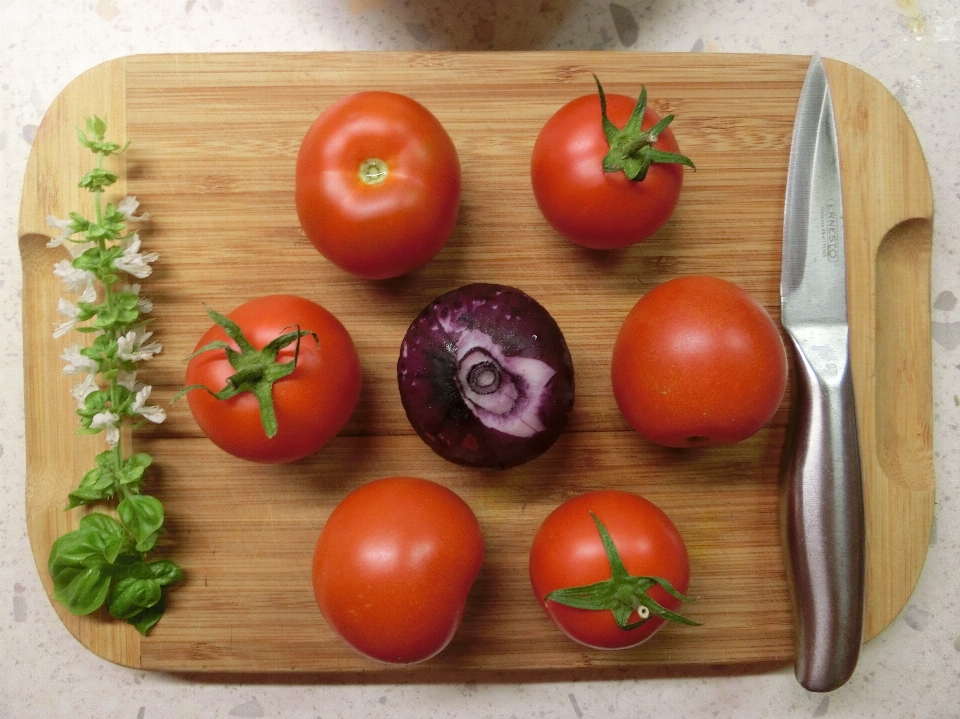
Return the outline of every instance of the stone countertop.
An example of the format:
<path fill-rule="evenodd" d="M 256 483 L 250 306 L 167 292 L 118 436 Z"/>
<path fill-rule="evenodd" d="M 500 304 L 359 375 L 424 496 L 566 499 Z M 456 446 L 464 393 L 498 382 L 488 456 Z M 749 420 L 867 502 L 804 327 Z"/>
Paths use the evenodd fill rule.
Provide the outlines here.
<path fill-rule="evenodd" d="M 48 0 L 0 0 L 0 335 L 8 338 L 0 353 L 0 373 L 8 379 L 0 398 L 0 717 L 14 719 L 61 717 L 126 717 L 130 719 L 205 717 L 522 717 L 578 719 L 604 716 L 725 717 L 911 717 L 946 719 L 960 717 L 960 441 L 960 264 L 960 92 L 960 5 L 951 0 L 625 0 L 403 0 L 87 0 L 75 4 Z M 606 682 L 346 686 L 299 683 L 296 678 L 218 677 L 198 681 L 115 666 L 88 652 L 70 636 L 49 606 L 30 552 L 24 517 L 24 425 L 21 328 L 21 276 L 17 240 L 18 211 L 24 171 L 35 131 L 54 98 L 73 78 L 102 61 L 131 54 L 161 52 L 367 50 L 505 50 L 510 49 L 676 51 L 821 55 L 849 62 L 880 80 L 903 104 L 915 127 L 930 166 L 936 205 L 932 272 L 935 454 L 937 485 L 936 517 L 926 565 L 909 604 L 891 626 L 864 647 L 854 677 L 838 691 L 821 695 L 802 690 L 789 669 L 758 675 Z"/>

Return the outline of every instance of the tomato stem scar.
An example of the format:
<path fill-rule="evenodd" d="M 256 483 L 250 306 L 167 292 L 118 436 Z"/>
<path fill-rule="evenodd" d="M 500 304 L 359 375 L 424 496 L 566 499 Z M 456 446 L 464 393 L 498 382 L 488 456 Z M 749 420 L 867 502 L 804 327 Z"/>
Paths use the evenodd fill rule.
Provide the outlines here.
<path fill-rule="evenodd" d="M 374 185 L 384 182 L 389 173 L 389 169 L 386 162 L 378 158 L 369 158 L 361 164 L 359 171 L 359 177 L 365 184 Z"/>

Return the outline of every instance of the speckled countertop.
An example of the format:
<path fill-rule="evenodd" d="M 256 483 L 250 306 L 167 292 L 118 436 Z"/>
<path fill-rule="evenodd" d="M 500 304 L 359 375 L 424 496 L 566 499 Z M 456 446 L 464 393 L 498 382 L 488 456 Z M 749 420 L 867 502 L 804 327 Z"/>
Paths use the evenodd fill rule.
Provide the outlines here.
<path fill-rule="evenodd" d="M 0 395 L 0 719 L 85 717 L 143 719 L 202 717 L 522 717 L 579 719 L 604 716 L 725 717 L 915 717 L 943 719 L 960 717 L 960 523 L 960 263 L 960 85 L 960 5 L 954 0 L 628 0 L 615 3 L 593 0 L 85 0 L 0 0 L 0 338 L 0 374 L 7 379 Z M 931 170 L 936 206 L 932 276 L 935 442 L 938 505 L 927 561 L 914 595 L 893 625 L 864 647 L 855 676 L 842 688 L 825 696 L 804 691 L 789 670 L 761 675 L 591 683 L 320 686 L 286 680 L 278 684 L 255 680 L 203 682 L 118 667 L 93 655 L 71 637 L 50 608 L 30 553 L 24 516 L 24 423 L 21 330 L 21 274 L 17 243 L 18 211 L 24 171 L 36 129 L 53 99 L 77 74 L 107 59 L 136 53 L 227 51 L 308 51 L 337 49 L 431 50 L 562 49 L 819 54 L 852 63 L 882 81 L 904 106 L 917 131 Z"/>

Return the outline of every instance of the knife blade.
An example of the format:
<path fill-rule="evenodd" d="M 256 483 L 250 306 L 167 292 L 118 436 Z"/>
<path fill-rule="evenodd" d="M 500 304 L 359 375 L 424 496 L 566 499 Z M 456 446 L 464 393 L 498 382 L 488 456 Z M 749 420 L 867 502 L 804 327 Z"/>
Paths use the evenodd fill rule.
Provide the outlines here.
<path fill-rule="evenodd" d="M 790 153 L 785 207 L 781 283 L 781 319 L 793 350 L 796 386 L 783 479 L 784 530 L 794 603 L 796 634 L 795 673 L 800 684 L 810 691 L 828 692 L 844 684 L 854 672 L 862 640 L 865 584 L 865 526 L 859 443 L 849 348 L 845 252 L 839 154 L 832 100 L 824 65 L 819 56 L 812 57 L 799 100 Z"/>

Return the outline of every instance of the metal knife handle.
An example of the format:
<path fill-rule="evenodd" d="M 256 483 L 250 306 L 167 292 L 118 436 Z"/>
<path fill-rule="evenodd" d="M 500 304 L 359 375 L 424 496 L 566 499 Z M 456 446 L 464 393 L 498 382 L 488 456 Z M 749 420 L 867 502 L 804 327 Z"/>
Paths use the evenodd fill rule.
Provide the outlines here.
<path fill-rule="evenodd" d="M 795 595 L 796 641 L 795 675 L 802 686 L 811 691 L 824 692 L 838 688 L 850 678 L 856 665 L 862 640 L 865 581 L 865 525 L 857 422 L 848 356 L 836 357 L 823 342 L 825 329 L 820 326 L 808 339 L 796 332 L 789 334 L 795 350 L 798 384 L 794 407 L 795 451 L 791 452 L 784 474 L 787 542 Z M 842 335 L 829 344 L 835 347 L 848 347 L 848 328 L 836 326 L 825 331 Z"/>

